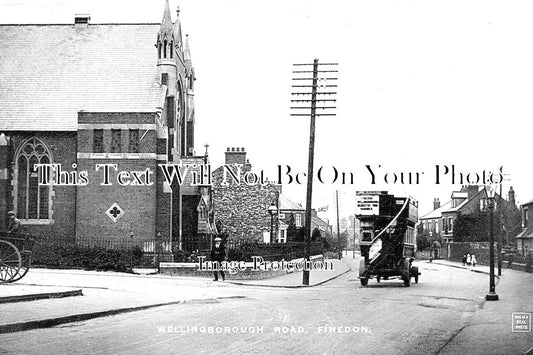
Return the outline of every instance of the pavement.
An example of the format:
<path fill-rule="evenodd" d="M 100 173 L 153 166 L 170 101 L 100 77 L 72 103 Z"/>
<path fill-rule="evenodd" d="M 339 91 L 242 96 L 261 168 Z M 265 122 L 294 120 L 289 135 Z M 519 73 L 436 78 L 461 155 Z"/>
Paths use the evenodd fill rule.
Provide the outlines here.
<path fill-rule="evenodd" d="M 495 291 L 499 299 L 495 301 L 482 301 L 480 309 L 471 315 L 466 325 L 457 331 L 439 351 L 438 354 L 493 354 L 498 349 L 511 349 L 521 343 L 523 349 L 530 349 L 522 354 L 533 354 L 533 333 L 531 329 L 531 322 L 529 331 L 523 332 L 513 331 L 512 326 L 513 313 L 529 314 L 531 320 L 533 313 L 533 274 L 510 269 L 502 269 L 502 275 L 498 278 L 496 269 Z M 434 260 L 433 263 L 489 275 L 490 271 L 489 266 L 482 265 L 470 266 L 464 266 L 459 262 L 452 262 L 445 260 Z M 476 339 L 476 346 L 472 345 L 472 339 Z M 487 292 L 489 289 L 489 281 L 487 277 Z M 431 265 L 428 261 L 426 265 Z M 518 283 L 521 287 L 517 288 Z"/>
<path fill-rule="evenodd" d="M 9 333 L 52 326 L 163 306 L 187 303 L 215 302 L 219 299 L 239 297 L 240 286 L 250 286 L 286 288 L 310 287 L 320 285 L 350 271 L 353 260 L 331 260 L 333 267 L 326 271 L 311 271 L 309 286 L 302 286 L 302 272 L 295 272 L 269 279 L 239 282 L 235 281 L 216 282 L 203 278 L 155 275 L 138 273 L 132 274 L 76 270 L 31 269 L 24 279 L 12 284 L 0 284 L 0 333 Z"/>

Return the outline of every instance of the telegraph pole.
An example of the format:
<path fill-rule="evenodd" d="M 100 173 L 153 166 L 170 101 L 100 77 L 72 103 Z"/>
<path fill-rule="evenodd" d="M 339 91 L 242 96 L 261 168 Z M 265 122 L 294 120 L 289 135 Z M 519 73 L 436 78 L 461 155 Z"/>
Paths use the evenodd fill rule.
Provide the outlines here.
<path fill-rule="evenodd" d="M 338 246 L 338 257 L 340 261 L 342 259 L 342 255 L 340 237 L 340 232 L 339 213 L 339 205 L 338 194 L 338 190 L 336 190 L 336 198 L 337 216 L 337 228 Z"/>
<path fill-rule="evenodd" d="M 290 93 L 298 98 L 290 100 L 292 104 L 291 109 L 301 113 L 291 113 L 291 116 L 310 116 L 310 126 L 309 147 L 306 202 L 305 225 L 305 236 L 306 240 L 304 254 L 306 264 L 310 265 L 311 241 L 312 225 L 311 220 L 313 173 L 315 130 L 315 124 L 316 116 L 334 116 L 334 113 L 327 113 L 327 109 L 334 109 L 334 106 L 326 106 L 328 102 L 335 102 L 336 100 L 331 98 L 327 99 L 318 99 L 317 96 L 322 95 L 335 95 L 337 92 L 327 92 L 328 88 L 338 86 L 334 84 L 328 84 L 328 80 L 337 80 L 337 78 L 327 77 L 328 74 L 319 78 L 319 74 L 328 73 L 337 73 L 337 70 L 319 70 L 319 65 L 326 66 L 336 66 L 337 63 L 319 63 L 319 59 L 315 58 L 312 64 L 294 64 L 295 67 L 305 67 L 312 66 L 312 70 L 293 70 L 293 74 L 297 75 L 292 79 L 299 82 L 292 85 L 295 92 Z M 302 285 L 309 285 L 309 271 L 304 268 Z M 327 90 L 321 91 L 317 90 L 319 87 Z M 317 114 L 317 109 L 323 110 Z M 299 84 L 300 81 L 304 81 L 304 84 Z M 312 83 L 309 85 L 309 79 Z M 320 80 L 321 84 L 317 85 Z M 308 91 L 311 87 L 311 92 Z"/>

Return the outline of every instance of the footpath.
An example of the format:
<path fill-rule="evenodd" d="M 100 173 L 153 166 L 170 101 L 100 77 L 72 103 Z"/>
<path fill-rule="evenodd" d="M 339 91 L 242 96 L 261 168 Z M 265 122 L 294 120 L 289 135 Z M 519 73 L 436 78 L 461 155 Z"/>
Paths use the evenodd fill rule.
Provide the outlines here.
<path fill-rule="evenodd" d="M 215 282 L 210 278 L 201 278 L 154 275 L 144 275 L 76 270 L 31 269 L 24 279 L 12 284 L 0 284 L 0 334 L 56 326 L 62 324 L 163 306 L 192 303 L 211 303 L 233 298 L 252 292 L 257 292 L 257 287 L 273 287 L 296 288 L 318 286 L 343 274 L 350 271 L 350 261 L 333 260 L 333 269 L 328 271 L 311 271 L 309 286 L 302 286 L 302 272 L 296 272 L 269 279 L 253 281 L 235 281 Z"/>
<path fill-rule="evenodd" d="M 439 350 L 438 354 L 507 354 L 506 349 L 522 349 L 521 354 L 533 354 L 533 334 L 532 330 L 533 300 L 533 274 L 510 269 L 502 269 L 502 275 L 498 277 L 496 268 L 495 290 L 500 300 L 495 301 L 484 301 L 480 309 L 473 313 L 466 325 L 462 328 Z M 489 267 L 484 265 L 464 266 L 460 263 L 434 259 L 433 263 L 450 267 L 459 268 L 481 273 L 487 274 L 487 293 L 489 290 Z M 528 318 L 529 330 L 519 331 L 513 328 L 516 316 Z"/>

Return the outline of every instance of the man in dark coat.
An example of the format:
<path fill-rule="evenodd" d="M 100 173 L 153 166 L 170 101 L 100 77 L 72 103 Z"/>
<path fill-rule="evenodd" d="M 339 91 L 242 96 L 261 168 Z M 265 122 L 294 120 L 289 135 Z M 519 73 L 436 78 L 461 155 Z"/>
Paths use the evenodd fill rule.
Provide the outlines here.
<path fill-rule="evenodd" d="M 225 248 L 222 244 L 222 239 L 218 237 L 214 239 L 215 243 L 214 247 L 211 251 L 211 261 L 214 262 L 218 262 L 218 272 L 215 268 L 214 273 L 214 280 L 212 281 L 218 281 L 218 273 L 219 271 L 223 282 L 225 279 L 225 275 L 221 268 L 222 262 L 225 261 L 226 257 L 226 253 Z"/>

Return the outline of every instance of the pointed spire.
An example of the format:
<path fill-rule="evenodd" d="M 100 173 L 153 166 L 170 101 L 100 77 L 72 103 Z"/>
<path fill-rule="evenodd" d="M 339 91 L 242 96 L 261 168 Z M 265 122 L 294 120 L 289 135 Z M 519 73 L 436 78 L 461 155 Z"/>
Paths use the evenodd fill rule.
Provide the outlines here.
<path fill-rule="evenodd" d="M 174 29 L 173 27 L 174 35 L 175 39 L 177 43 L 176 43 L 179 48 L 182 48 L 182 38 L 181 23 L 179 17 L 180 12 L 179 5 L 176 11 L 177 13 L 177 18 L 175 23 L 174 24 Z"/>
<path fill-rule="evenodd" d="M 172 31 L 172 20 L 170 11 L 169 0 L 166 0 L 164 12 L 161 24 L 160 32 Z"/>
<path fill-rule="evenodd" d="M 191 64 L 191 58 L 189 44 L 189 36 L 190 35 L 186 34 L 186 39 L 184 51 L 184 59 L 187 64 Z"/>

